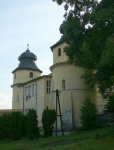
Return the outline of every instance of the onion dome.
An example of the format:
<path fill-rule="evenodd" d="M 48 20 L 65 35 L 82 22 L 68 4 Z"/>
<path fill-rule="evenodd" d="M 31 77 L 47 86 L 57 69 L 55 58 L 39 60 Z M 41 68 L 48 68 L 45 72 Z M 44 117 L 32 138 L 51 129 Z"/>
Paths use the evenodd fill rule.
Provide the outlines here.
<path fill-rule="evenodd" d="M 18 70 L 24 70 L 22 69 L 32 70 L 39 71 L 41 73 L 43 72 L 37 67 L 35 62 L 37 59 L 37 57 L 34 53 L 30 52 L 29 48 L 29 44 L 27 44 L 27 50 L 20 55 L 18 59 L 20 61 L 19 66 L 11 73 L 13 73 Z"/>
<path fill-rule="evenodd" d="M 64 28 L 67 24 L 64 20 L 62 24 L 61 24 L 59 29 L 61 34 L 64 34 L 61 36 L 64 36 L 65 30 L 64 32 Z M 60 40 L 50 47 L 53 53 L 53 48 L 57 47 L 58 46 L 63 43 L 65 42 L 63 41 L 60 39 Z"/>
<path fill-rule="evenodd" d="M 25 58 L 29 58 L 35 60 L 37 60 L 37 56 L 31 52 L 29 51 L 31 50 L 27 50 L 19 56 L 18 60 L 21 61 L 21 59 Z"/>
<path fill-rule="evenodd" d="M 61 34 L 62 34 L 66 33 L 64 32 L 64 28 L 67 24 L 64 20 L 62 24 L 61 24 L 59 29 Z"/>

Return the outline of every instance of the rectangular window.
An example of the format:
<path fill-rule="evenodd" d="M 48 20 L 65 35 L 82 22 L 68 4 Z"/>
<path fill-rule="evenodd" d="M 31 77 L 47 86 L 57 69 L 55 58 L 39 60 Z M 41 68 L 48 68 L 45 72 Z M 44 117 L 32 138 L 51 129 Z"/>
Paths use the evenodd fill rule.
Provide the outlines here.
<path fill-rule="evenodd" d="M 36 84 L 32 85 L 32 95 L 34 98 L 35 94 L 35 85 Z"/>
<path fill-rule="evenodd" d="M 65 89 L 65 80 L 63 80 L 62 83 L 62 89 Z"/>
<path fill-rule="evenodd" d="M 19 101 L 19 95 L 17 95 L 17 101 Z"/>
<path fill-rule="evenodd" d="M 25 95 L 28 96 L 28 87 L 25 87 Z"/>
<path fill-rule="evenodd" d="M 28 111 L 29 110 L 25 109 L 25 115 L 27 115 Z"/>
<path fill-rule="evenodd" d="M 29 86 L 29 98 L 31 98 L 31 86 Z"/>
<path fill-rule="evenodd" d="M 46 81 L 46 93 L 49 94 L 50 94 L 51 88 L 51 81 Z"/>

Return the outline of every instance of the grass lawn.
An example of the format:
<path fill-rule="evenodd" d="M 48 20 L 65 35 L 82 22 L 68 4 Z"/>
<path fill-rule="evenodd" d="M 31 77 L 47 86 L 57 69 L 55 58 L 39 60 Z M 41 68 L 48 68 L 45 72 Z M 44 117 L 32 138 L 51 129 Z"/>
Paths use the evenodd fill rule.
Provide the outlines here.
<path fill-rule="evenodd" d="M 45 138 L 39 138 L 38 140 L 34 141 L 29 141 L 29 139 L 28 138 L 24 138 L 20 140 L 14 141 L 8 140 L 0 141 L 0 150 L 39 150 L 37 149 L 46 150 L 114 150 L 114 126 L 110 126 L 112 127 L 107 127 L 99 129 L 88 131 L 82 131 L 78 133 L 70 135 L 57 137 Z"/>

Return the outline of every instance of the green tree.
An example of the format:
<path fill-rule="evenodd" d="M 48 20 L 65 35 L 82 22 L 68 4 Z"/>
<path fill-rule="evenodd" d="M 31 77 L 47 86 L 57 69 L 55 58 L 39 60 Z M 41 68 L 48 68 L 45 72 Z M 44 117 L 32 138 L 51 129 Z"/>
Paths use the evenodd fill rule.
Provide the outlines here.
<path fill-rule="evenodd" d="M 97 85 L 97 86 L 104 99 L 110 100 L 110 97 L 114 97 L 114 70 L 113 72 L 114 64 L 114 1 L 112 0 L 103 0 L 99 3 L 95 0 L 52 0 L 55 1 L 60 5 L 65 2 L 64 9 L 65 7 L 65 21 L 67 24 L 64 28 L 65 32 L 64 37 L 63 35 L 62 40 L 68 44 L 64 49 L 65 52 L 68 57 L 69 55 L 69 59 L 68 63 L 77 66 L 81 67 L 85 69 L 85 74 L 81 76 L 83 78 L 86 85 L 90 86 L 91 89 Z M 72 9 L 68 11 L 69 6 L 73 7 L 72 8 Z"/>
<path fill-rule="evenodd" d="M 56 113 L 54 109 L 52 110 L 47 110 L 45 108 L 42 114 L 42 121 L 44 132 L 44 137 L 46 138 L 52 136 L 53 132 L 53 125 L 56 119 Z"/>
<path fill-rule="evenodd" d="M 3 125 L 2 116 L 0 116 L 0 140 L 4 139 L 3 138 L 3 133 L 2 128 L 3 127 L 2 123 Z"/>
<path fill-rule="evenodd" d="M 22 136 L 25 137 L 27 136 L 27 115 L 25 116 L 26 115 L 22 115 Z"/>
<path fill-rule="evenodd" d="M 18 112 L 13 112 L 11 113 L 10 122 L 10 135 L 12 140 L 18 140 L 22 138 L 22 116 L 21 112 L 17 111 Z"/>
<path fill-rule="evenodd" d="M 9 138 L 10 136 L 9 128 L 10 120 L 10 114 L 8 114 L 4 113 L 2 116 L 2 126 L 3 138 Z"/>
<path fill-rule="evenodd" d="M 11 138 L 10 137 L 9 125 L 10 123 L 10 114 L 8 114 L 4 113 L 4 115 L 3 113 L 1 117 L 0 115 L 0 140 L 5 139 Z"/>
<path fill-rule="evenodd" d="M 81 112 L 80 118 L 82 125 L 83 123 L 83 128 L 86 129 L 91 129 L 95 127 L 97 119 L 97 110 L 94 104 L 92 103 L 90 98 L 88 97 L 87 96 L 83 103 L 83 107 L 82 105 L 80 110 Z"/>
<path fill-rule="evenodd" d="M 34 138 L 38 138 L 39 137 L 39 133 L 38 122 L 36 112 L 35 110 L 30 110 L 29 108 L 29 111 L 27 115 L 27 129 L 29 140 L 34 140 Z"/>

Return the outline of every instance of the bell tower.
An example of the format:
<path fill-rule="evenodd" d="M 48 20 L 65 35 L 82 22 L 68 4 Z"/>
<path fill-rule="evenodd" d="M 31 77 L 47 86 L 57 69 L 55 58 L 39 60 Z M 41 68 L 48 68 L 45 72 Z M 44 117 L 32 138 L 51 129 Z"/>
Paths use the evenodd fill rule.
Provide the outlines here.
<path fill-rule="evenodd" d="M 29 48 L 29 44 L 27 44 L 27 50 L 21 54 L 18 58 L 18 59 L 20 62 L 18 66 L 15 70 L 12 71 L 13 75 L 13 85 L 10 86 L 13 88 L 13 94 L 12 105 L 12 109 L 18 109 L 19 94 L 19 90 L 18 85 L 19 85 L 26 82 L 38 77 L 40 77 L 42 72 L 37 66 L 35 62 L 37 60 L 37 56 L 34 53 L 30 52 Z"/>

